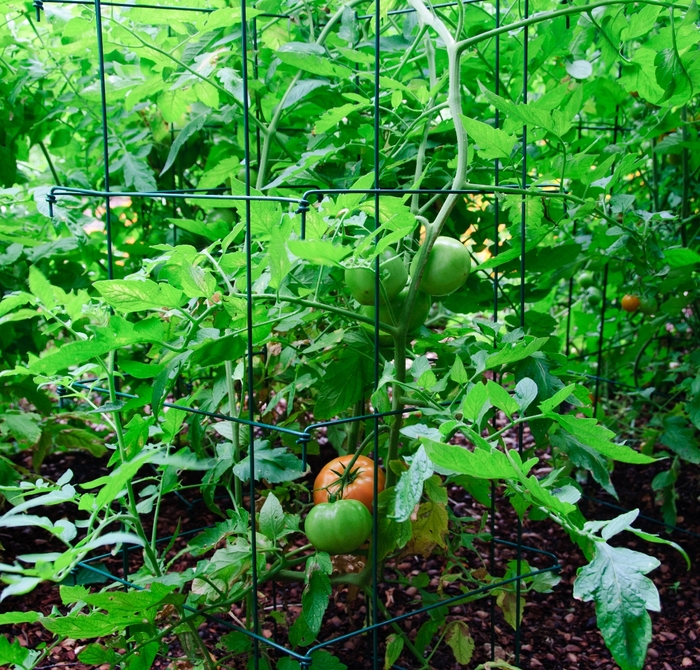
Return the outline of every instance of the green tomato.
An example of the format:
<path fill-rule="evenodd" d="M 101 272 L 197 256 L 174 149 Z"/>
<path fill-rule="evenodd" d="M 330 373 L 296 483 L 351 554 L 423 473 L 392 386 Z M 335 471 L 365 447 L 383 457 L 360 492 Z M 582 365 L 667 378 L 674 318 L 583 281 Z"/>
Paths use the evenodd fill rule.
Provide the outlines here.
<path fill-rule="evenodd" d="M 658 309 L 658 304 L 657 300 L 653 297 L 644 297 L 640 300 L 639 311 L 646 315 L 653 315 L 657 313 Z"/>
<path fill-rule="evenodd" d="M 213 222 L 218 221 L 222 221 L 227 224 L 236 224 L 236 217 L 235 208 L 229 207 L 216 207 L 209 212 L 207 216 L 208 221 Z"/>
<path fill-rule="evenodd" d="M 408 294 L 408 287 L 406 287 L 387 305 L 380 305 L 379 314 L 379 321 L 394 326 L 401 324 L 404 318 L 405 305 Z M 432 302 L 429 296 L 421 291 L 418 291 L 412 312 L 408 319 L 408 334 L 416 331 L 425 321 L 429 313 Z M 375 311 L 374 306 L 362 306 L 359 311 L 364 316 L 374 320 Z M 379 343 L 386 346 L 393 344 L 393 338 L 388 334 L 380 332 Z M 374 330 L 372 326 L 363 323 L 362 326 L 373 335 Z"/>
<path fill-rule="evenodd" d="M 591 287 L 587 289 L 586 298 L 590 306 L 596 306 L 600 304 L 603 297 L 602 293 L 599 288 Z"/>
<path fill-rule="evenodd" d="M 367 508 L 362 502 L 352 499 L 344 499 L 331 503 L 321 503 L 314 506 L 306 517 L 305 526 L 305 532 L 311 544 L 319 550 L 333 555 L 338 554 L 345 554 L 355 551 L 367 540 L 372 530 L 372 517 Z"/>
<path fill-rule="evenodd" d="M 438 297 L 449 295 L 458 289 L 467 281 L 471 268 L 471 261 L 468 249 L 457 239 L 442 236 L 437 238 L 430 252 L 419 286 L 420 290 L 430 295 Z M 411 275 L 415 274 L 417 269 L 418 255 L 416 255 L 411 264 Z"/>
<path fill-rule="evenodd" d="M 580 287 L 584 289 L 591 288 L 595 283 L 595 277 L 593 273 L 589 271 L 583 271 L 578 277 L 577 282 Z"/>
<path fill-rule="evenodd" d="M 384 290 L 380 292 L 380 304 L 385 304 L 384 295 L 390 301 L 403 289 L 406 284 L 408 276 L 403 260 L 392 250 L 385 250 L 380 257 L 380 283 Z M 375 305 L 375 277 L 374 266 L 372 269 L 360 267 L 345 269 L 345 281 L 354 298 L 362 305 Z"/>

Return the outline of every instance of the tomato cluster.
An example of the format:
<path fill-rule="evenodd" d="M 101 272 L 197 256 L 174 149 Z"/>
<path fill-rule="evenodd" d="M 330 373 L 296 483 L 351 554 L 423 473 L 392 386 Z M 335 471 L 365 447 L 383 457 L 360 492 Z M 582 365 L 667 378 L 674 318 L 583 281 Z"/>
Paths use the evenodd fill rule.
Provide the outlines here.
<path fill-rule="evenodd" d="M 429 254 L 419 284 L 417 297 L 410 314 L 406 314 L 405 306 L 408 295 L 408 273 L 401 257 L 386 249 L 380 256 L 379 268 L 380 272 L 379 321 L 396 327 L 408 320 L 408 334 L 416 332 L 427 318 L 432 303 L 431 297 L 445 297 L 460 288 L 466 281 L 471 270 L 471 259 L 468 249 L 459 240 L 442 236 L 437 238 Z M 352 267 L 345 270 L 345 280 L 351 294 L 361 305 L 360 314 L 374 319 L 376 299 L 375 272 L 373 268 L 361 267 Z M 392 339 L 388 334 L 380 334 L 380 345 L 391 345 Z M 418 259 L 417 254 L 412 260 L 410 268 L 412 275 L 417 271 Z"/>
<path fill-rule="evenodd" d="M 315 479 L 313 495 L 315 505 L 307 516 L 305 523 L 305 532 L 311 544 L 319 550 L 334 554 L 351 553 L 360 547 L 368 538 L 372 529 L 372 518 L 371 514 L 374 495 L 374 460 L 359 455 L 346 475 L 346 471 L 355 455 L 349 454 L 332 460 L 323 467 Z M 384 490 L 385 480 L 383 471 L 379 468 L 377 478 L 377 492 Z"/>

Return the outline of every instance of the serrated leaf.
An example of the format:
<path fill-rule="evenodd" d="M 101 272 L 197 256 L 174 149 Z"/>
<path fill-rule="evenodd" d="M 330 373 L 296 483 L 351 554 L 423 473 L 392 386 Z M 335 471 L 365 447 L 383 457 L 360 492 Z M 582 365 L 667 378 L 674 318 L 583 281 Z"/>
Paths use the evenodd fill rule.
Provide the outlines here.
<path fill-rule="evenodd" d="M 651 621 L 647 610 L 660 611 L 660 605 L 658 592 L 653 582 L 644 575 L 660 565 L 659 561 L 652 557 L 626 548 L 612 546 L 600 541 L 595 546 L 594 558 L 590 563 L 579 570 L 574 586 L 574 597 L 585 602 L 594 600 L 598 626 L 608 647 L 622 670 L 641 670 L 645 661 L 647 647 L 651 639 Z"/>
<path fill-rule="evenodd" d="M 404 647 L 404 642 L 402 637 L 396 634 L 390 634 L 386 639 L 386 648 L 384 662 L 384 670 L 390 670 L 398 659 Z"/>
<path fill-rule="evenodd" d="M 317 419 L 329 419 L 356 403 L 362 397 L 363 385 L 362 361 L 359 353 L 354 349 L 344 349 L 337 360 L 332 361 L 328 366 L 324 375 L 318 387 L 315 409 L 315 415 Z"/>
<path fill-rule="evenodd" d="M 148 280 L 105 280 L 96 282 L 94 286 L 100 293 L 106 302 L 120 312 L 127 313 L 152 309 L 169 308 L 176 308 L 183 304 L 186 299 L 182 291 L 166 284 L 161 284 Z"/>
<path fill-rule="evenodd" d="M 514 478 L 516 474 L 507 456 L 502 452 L 496 449 L 487 450 L 483 449 L 478 449 L 472 452 L 464 447 L 435 442 L 426 438 L 420 438 L 430 460 L 436 465 L 458 474 L 466 474 L 479 479 L 509 479 Z"/>
<path fill-rule="evenodd" d="M 420 499 L 423 492 L 423 482 L 433 475 L 432 463 L 426 455 L 425 448 L 421 445 L 414 455 L 408 470 L 402 473 L 396 487 L 393 509 L 390 516 L 400 522 L 409 519 Z"/>
<path fill-rule="evenodd" d="M 444 640 L 452 650 L 456 660 L 459 664 L 464 665 L 469 664 L 472 658 L 475 647 L 475 642 L 470 633 L 468 625 L 462 621 L 456 620 L 449 622 L 446 626 Z"/>
<path fill-rule="evenodd" d="M 570 415 L 561 415 L 552 413 L 547 416 L 560 424 L 559 425 L 582 443 L 611 458 L 621 462 L 642 464 L 651 463 L 655 460 L 624 445 L 613 443 L 610 439 L 615 436 L 611 431 L 599 424 L 595 419 L 577 418 Z"/>
<path fill-rule="evenodd" d="M 256 440 L 254 453 L 255 481 L 265 480 L 270 483 L 279 483 L 296 479 L 303 475 L 300 459 L 283 447 L 271 448 L 269 442 Z M 234 474 L 242 480 L 247 482 L 250 478 L 250 458 L 246 455 L 233 469 Z"/>
<path fill-rule="evenodd" d="M 518 140 L 516 136 L 477 120 L 466 117 L 462 114 L 461 118 L 464 126 L 468 134 L 475 142 L 478 146 L 478 152 L 482 158 L 489 160 L 500 158 L 510 158 L 513 148 Z"/>
<path fill-rule="evenodd" d="M 444 548 L 446 546 L 444 538 L 448 531 L 448 517 L 445 505 L 437 504 L 433 502 L 426 502 L 421 504 L 418 510 L 416 520 L 412 522 L 412 537 L 407 549 L 412 554 L 419 554 L 426 558 L 432 554 L 436 546 Z"/>
<path fill-rule="evenodd" d="M 352 248 L 334 245 L 332 242 L 325 240 L 289 240 L 287 243 L 288 248 L 296 257 L 316 265 L 335 266 L 340 266 L 340 262 L 352 253 Z"/>

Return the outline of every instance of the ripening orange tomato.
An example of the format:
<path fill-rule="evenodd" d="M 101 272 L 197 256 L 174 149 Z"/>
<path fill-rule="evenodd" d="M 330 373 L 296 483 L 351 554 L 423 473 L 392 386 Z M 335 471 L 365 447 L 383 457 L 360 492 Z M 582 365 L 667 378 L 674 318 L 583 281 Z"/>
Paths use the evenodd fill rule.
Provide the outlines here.
<path fill-rule="evenodd" d="M 371 513 L 373 507 L 374 479 L 374 460 L 361 455 L 356 460 L 343 487 L 342 499 L 351 499 L 361 501 Z M 329 502 L 330 494 L 339 494 L 339 488 L 338 481 L 345 471 L 354 454 L 349 454 L 334 459 L 325 465 L 318 474 L 314 482 L 313 496 L 315 505 Z M 385 484 L 385 476 L 380 467 L 378 471 L 377 486 L 379 492 L 383 491 Z"/>
<path fill-rule="evenodd" d="M 640 298 L 637 296 L 627 294 L 623 297 L 621 303 L 622 309 L 627 312 L 632 313 L 636 312 L 640 306 Z"/>

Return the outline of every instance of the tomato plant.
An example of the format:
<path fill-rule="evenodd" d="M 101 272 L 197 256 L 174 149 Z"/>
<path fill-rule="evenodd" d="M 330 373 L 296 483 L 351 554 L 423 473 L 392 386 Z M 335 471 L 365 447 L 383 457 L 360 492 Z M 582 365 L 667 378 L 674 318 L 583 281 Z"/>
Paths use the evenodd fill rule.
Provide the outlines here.
<path fill-rule="evenodd" d="M 381 3 L 382 19 L 375 25 L 357 2 L 248 3 L 247 9 L 215 3 L 201 12 L 121 6 L 102 11 L 103 60 L 97 58 L 94 9 L 88 5 L 52 6 L 37 24 L 15 0 L 1 0 L 6 15 L 0 25 L 0 489 L 5 503 L 0 523 L 51 538 L 51 553 L 5 562 L 0 571 L 8 603 L 48 579 L 61 584 L 62 610 L 11 614 L 8 620 L 34 620 L 48 632 L 32 663 L 44 668 L 66 639 L 95 640 L 78 657 L 124 668 L 162 653 L 174 635 L 193 667 L 236 666 L 253 656 L 251 642 L 233 638 L 214 661 L 194 628 L 183 631 L 199 606 L 228 618 L 233 606 L 250 629 L 272 634 L 256 597 L 295 579 L 303 590 L 301 611 L 274 618 L 279 642 L 297 650 L 324 634 L 323 615 L 333 593 L 352 586 L 369 616 L 374 571 L 385 565 L 401 585 L 428 575 L 403 574 L 404 556 L 430 557 L 445 568 L 435 589 L 427 579 L 423 602 L 493 587 L 504 574 L 521 577 L 521 596 L 555 582 L 528 577 L 525 560 L 472 572 L 467 565 L 491 565 L 475 541 L 482 527 L 458 515 L 451 492 L 459 487 L 487 510 L 492 483 L 524 525 L 546 516 L 584 549 L 575 596 L 596 603 L 602 635 L 624 670 L 642 668 L 657 594 L 645 575 L 656 562 L 612 535 L 636 532 L 631 514 L 587 524 L 578 505 L 583 486 L 615 496 L 613 460 L 643 465 L 664 456 L 652 486 L 665 522 L 674 524 L 680 474 L 700 462 L 698 172 L 700 165 L 696 93 L 700 88 L 696 6 L 673 5 L 667 12 L 643 2 L 571 3 L 544 0 L 527 19 L 518 3 L 503 3 L 500 15 L 471 4 Z M 375 508 L 380 529 L 376 562 L 354 556 L 353 572 L 308 547 L 299 525 L 308 508 L 303 457 L 368 450 L 383 467 Z M 104 546 L 129 545 L 140 593 L 114 616 L 114 586 L 67 586 L 70 574 Z M 214 527 L 171 546 L 157 537 L 173 495 L 196 495 L 217 517 Z M 435 610 L 417 637 L 396 635 L 423 668 L 439 644 L 453 644 L 463 666 L 470 634 Z M 75 450 L 109 458 L 106 474 L 76 487 L 70 468 L 53 480 L 39 470 L 47 456 Z M 606 308 L 601 296 L 621 296 L 631 286 L 639 295 L 640 320 Z M 515 591 L 503 584 L 494 595 L 510 626 L 518 626 Z M 374 252 L 380 258 L 380 350 L 374 352 Z M 623 575 L 621 596 L 606 587 L 611 573 Z M 54 185 L 76 190 L 53 193 L 51 221 L 45 193 Z M 263 661 L 288 670 L 290 660 L 269 655 Z M 35 509 L 60 503 L 60 515 Z M 102 108 L 101 72 L 108 92 Z"/>
<path fill-rule="evenodd" d="M 332 498 L 339 496 L 343 499 L 359 500 L 371 513 L 373 507 L 374 487 L 374 461 L 367 457 L 360 455 L 355 459 L 354 454 L 340 456 L 327 463 L 319 472 L 315 479 L 313 489 L 313 498 L 316 505 L 327 502 Z M 377 482 L 378 492 L 384 491 L 385 479 L 383 470 L 379 467 Z M 356 460 L 350 469 L 350 471 L 346 473 L 348 467 L 352 460 Z"/>
<path fill-rule="evenodd" d="M 350 553 L 358 549 L 368 538 L 372 529 L 372 518 L 365 505 L 358 500 L 346 498 L 331 503 L 323 502 L 316 505 L 311 509 L 305 520 L 304 529 L 309 541 L 320 551 L 324 551 L 332 555 Z"/>
<path fill-rule="evenodd" d="M 439 297 L 451 294 L 465 283 L 471 270 L 471 260 L 468 249 L 458 240 L 449 237 L 439 236 L 435 241 L 428 255 L 419 285 L 420 290 L 432 296 Z M 411 273 L 415 274 L 418 269 L 419 256 L 415 256 L 411 264 Z"/>

